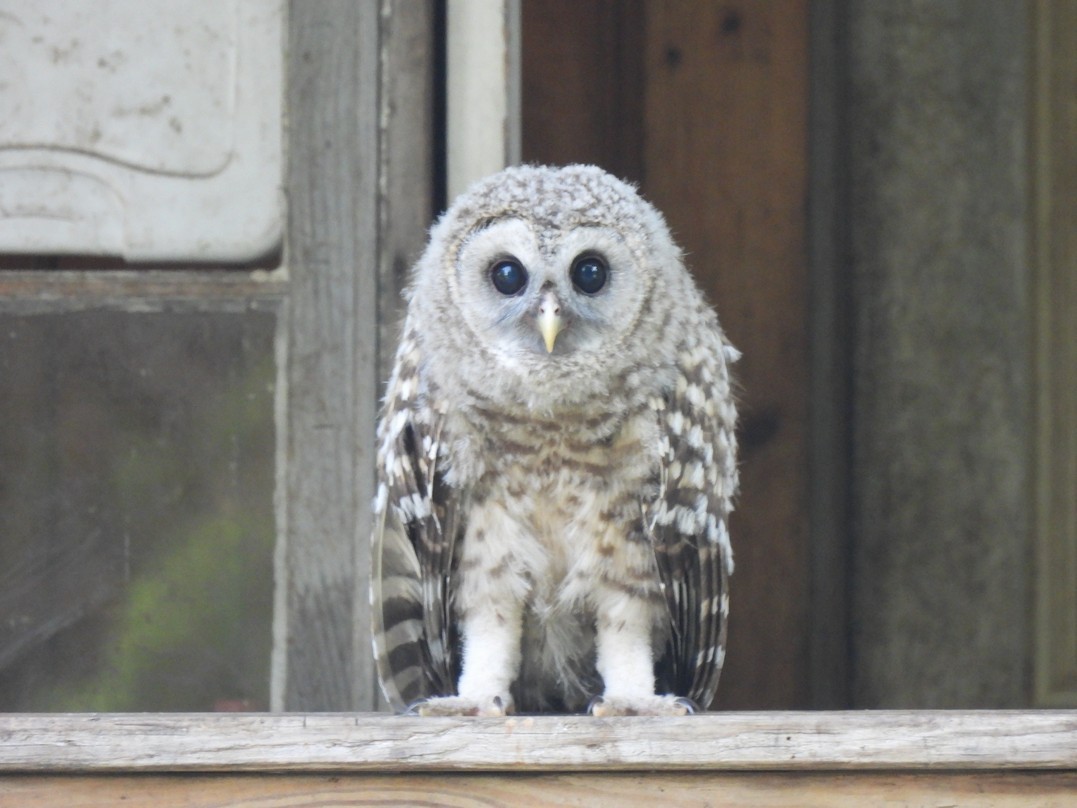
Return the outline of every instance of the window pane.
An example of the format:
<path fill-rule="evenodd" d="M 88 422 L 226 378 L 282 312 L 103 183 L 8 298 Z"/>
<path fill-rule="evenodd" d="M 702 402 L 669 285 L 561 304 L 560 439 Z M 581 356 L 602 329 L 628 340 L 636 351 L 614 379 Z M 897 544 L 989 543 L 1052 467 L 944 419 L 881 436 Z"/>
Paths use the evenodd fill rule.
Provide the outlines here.
<path fill-rule="evenodd" d="M 0 710 L 200 710 L 267 709 L 273 577 L 274 396 L 273 313 L 88 312 L 0 317 Z"/>

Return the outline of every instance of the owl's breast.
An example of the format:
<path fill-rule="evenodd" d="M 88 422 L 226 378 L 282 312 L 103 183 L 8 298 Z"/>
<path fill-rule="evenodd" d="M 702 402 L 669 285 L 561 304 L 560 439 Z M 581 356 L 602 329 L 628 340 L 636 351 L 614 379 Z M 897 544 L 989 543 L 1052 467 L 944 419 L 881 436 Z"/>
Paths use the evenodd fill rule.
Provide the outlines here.
<path fill-rule="evenodd" d="M 649 412 L 640 412 L 626 417 L 609 411 L 589 416 L 532 419 L 490 414 L 480 423 L 472 425 L 481 444 L 486 467 L 479 486 L 502 489 L 504 496 L 527 503 L 537 511 L 545 510 L 549 516 L 575 514 L 587 498 L 602 499 L 624 490 L 637 491 L 657 466 L 659 450 L 657 422 Z"/>
<path fill-rule="evenodd" d="M 657 422 L 648 410 L 625 417 L 604 413 L 572 420 L 547 421 L 488 416 L 469 444 L 481 441 L 484 471 L 472 486 L 472 500 L 502 511 L 513 524 L 517 542 L 536 542 L 544 569 L 533 570 L 537 593 L 553 598 L 555 592 L 573 589 L 566 583 L 574 576 L 586 577 L 598 566 L 615 564 L 625 543 L 636 541 L 643 532 L 641 503 L 649 499 L 656 488 L 659 450 Z"/>

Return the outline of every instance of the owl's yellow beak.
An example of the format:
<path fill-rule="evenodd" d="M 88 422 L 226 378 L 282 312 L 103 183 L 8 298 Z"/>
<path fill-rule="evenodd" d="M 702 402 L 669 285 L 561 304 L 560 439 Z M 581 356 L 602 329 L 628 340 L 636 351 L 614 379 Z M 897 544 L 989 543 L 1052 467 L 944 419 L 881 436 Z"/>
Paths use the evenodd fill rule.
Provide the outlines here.
<path fill-rule="evenodd" d="M 563 330 L 563 321 L 561 315 L 561 309 L 559 301 L 553 292 L 546 292 L 540 304 L 537 322 L 539 330 L 542 335 L 548 353 L 552 353 L 557 336 Z"/>

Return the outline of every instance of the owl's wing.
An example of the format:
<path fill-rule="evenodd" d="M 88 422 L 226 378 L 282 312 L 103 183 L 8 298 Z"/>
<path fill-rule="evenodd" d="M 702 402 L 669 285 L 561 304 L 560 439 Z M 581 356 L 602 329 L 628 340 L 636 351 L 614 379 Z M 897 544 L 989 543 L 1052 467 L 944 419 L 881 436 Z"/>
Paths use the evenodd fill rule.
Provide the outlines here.
<path fill-rule="evenodd" d="M 383 692 L 394 709 L 400 711 L 419 699 L 455 693 L 456 670 L 454 627 L 451 619 L 450 584 L 453 550 L 459 530 L 456 504 L 438 466 L 442 418 L 420 402 L 418 394 L 418 347 L 407 331 L 398 353 L 378 431 L 378 481 L 372 549 L 371 602 L 374 653 Z"/>
<path fill-rule="evenodd" d="M 734 569 L 727 522 L 739 479 L 736 464 L 735 412 L 727 365 L 739 355 L 716 331 L 695 335 L 696 343 L 681 351 L 678 384 L 665 399 L 654 402 L 663 430 L 658 496 L 647 510 L 648 524 L 672 625 L 670 641 L 657 667 L 659 691 L 688 697 L 702 709 L 707 709 L 713 700 L 724 659 L 728 610 L 728 579 Z"/>

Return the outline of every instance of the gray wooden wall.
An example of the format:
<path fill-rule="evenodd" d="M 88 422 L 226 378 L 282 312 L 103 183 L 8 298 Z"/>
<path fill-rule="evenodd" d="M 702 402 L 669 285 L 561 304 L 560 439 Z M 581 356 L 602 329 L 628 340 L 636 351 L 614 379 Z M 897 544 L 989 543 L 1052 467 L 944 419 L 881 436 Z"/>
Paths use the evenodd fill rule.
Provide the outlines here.
<path fill-rule="evenodd" d="M 837 52 L 844 84 L 839 102 L 845 155 L 843 192 L 837 205 L 847 258 L 849 380 L 851 701 L 857 707 L 1013 707 L 1028 703 L 1030 526 L 1029 469 L 1030 414 L 1027 136 L 1027 6 L 1018 0 L 915 2 L 870 1 L 842 3 Z"/>

